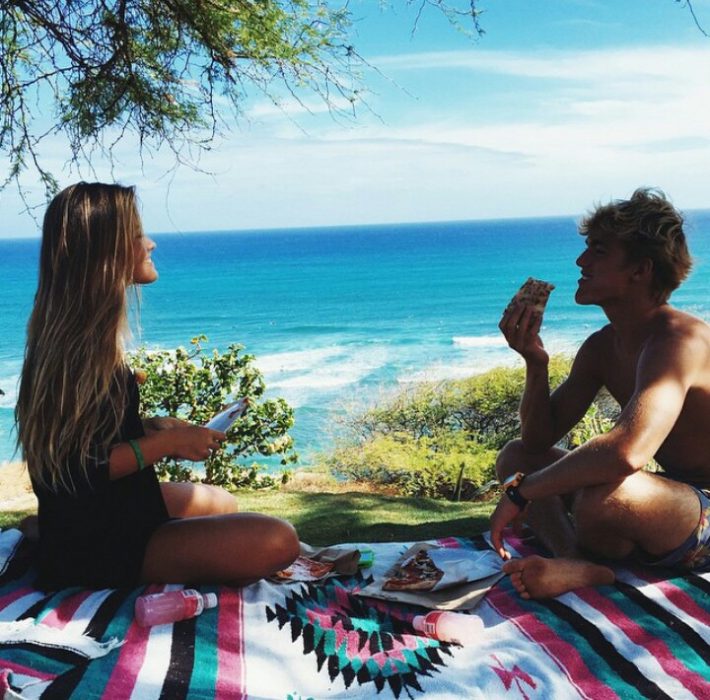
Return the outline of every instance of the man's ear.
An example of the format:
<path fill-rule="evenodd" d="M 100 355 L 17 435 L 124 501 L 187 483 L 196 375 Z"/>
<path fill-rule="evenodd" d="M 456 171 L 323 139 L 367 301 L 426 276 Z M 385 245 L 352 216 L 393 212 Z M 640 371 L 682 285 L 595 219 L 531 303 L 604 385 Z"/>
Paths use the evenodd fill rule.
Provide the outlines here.
<path fill-rule="evenodd" d="M 637 281 L 650 280 L 653 274 L 654 266 L 652 259 L 645 256 L 635 263 L 632 270 L 632 280 Z"/>

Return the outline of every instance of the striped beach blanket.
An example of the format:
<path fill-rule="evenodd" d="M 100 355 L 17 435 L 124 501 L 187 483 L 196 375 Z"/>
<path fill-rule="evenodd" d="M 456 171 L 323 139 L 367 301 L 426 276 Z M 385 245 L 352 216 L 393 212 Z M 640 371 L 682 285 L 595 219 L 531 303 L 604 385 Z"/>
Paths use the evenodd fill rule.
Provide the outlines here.
<path fill-rule="evenodd" d="M 366 598 L 355 594 L 387 570 L 412 543 L 367 544 L 376 553 L 374 566 L 347 577 L 333 577 L 317 583 L 258 583 L 240 590 L 227 587 L 202 587 L 218 594 L 218 606 L 193 619 L 146 629 L 134 624 L 133 607 L 137 596 L 167 587 L 151 586 L 128 590 L 91 591 L 74 588 L 51 593 L 36 590 L 32 548 L 15 529 L 0 532 L 0 694 L 7 698 L 202 699 L 261 698 L 291 700 L 326 698 L 555 698 L 710 698 L 710 574 L 678 576 L 645 569 L 619 569 L 615 585 L 582 589 L 545 602 L 523 601 L 504 577 L 471 614 L 479 616 L 485 626 L 477 642 L 463 647 L 414 634 L 412 620 L 423 608 Z M 485 537 L 438 541 L 446 547 L 489 548 Z M 536 547 L 511 536 L 506 545 L 517 554 L 531 553 Z"/>

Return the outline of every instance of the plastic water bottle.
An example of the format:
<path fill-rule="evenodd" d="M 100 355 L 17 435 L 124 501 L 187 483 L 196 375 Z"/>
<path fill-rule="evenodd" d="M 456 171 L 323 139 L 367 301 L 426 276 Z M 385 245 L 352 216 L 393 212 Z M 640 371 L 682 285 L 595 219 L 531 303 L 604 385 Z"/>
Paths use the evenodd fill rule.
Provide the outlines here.
<path fill-rule="evenodd" d="M 427 636 L 441 641 L 457 643 L 463 645 L 471 644 L 479 641 L 484 629 L 482 621 L 477 617 L 449 611 L 432 611 L 427 614 L 413 617 L 413 625 L 415 630 Z"/>
<path fill-rule="evenodd" d="M 175 622 L 193 617 L 202 613 L 204 609 L 216 607 L 218 601 L 216 593 L 207 593 L 203 594 L 193 589 L 184 589 L 144 595 L 136 599 L 135 606 L 135 617 L 139 625 L 145 627 Z"/>

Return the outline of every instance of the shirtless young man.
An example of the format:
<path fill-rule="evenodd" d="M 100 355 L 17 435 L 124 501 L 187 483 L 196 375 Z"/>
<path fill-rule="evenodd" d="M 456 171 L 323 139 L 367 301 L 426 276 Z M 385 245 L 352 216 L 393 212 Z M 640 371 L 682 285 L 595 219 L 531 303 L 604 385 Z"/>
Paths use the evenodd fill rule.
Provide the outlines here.
<path fill-rule="evenodd" d="M 583 342 L 566 380 L 550 395 L 547 354 L 539 335 L 542 318 L 528 306 L 518 304 L 506 309 L 499 326 L 510 346 L 525 359 L 526 383 L 520 409 L 523 436 L 502 448 L 496 467 L 501 482 L 508 480 L 507 488 L 491 518 L 491 538 L 517 591 L 525 598 L 552 597 L 582 586 L 613 583 L 615 572 L 601 561 L 637 557 L 646 563 L 675 567 L 681 570 L 710 570 L 710 325 L 667 304 L 668 296 L 686 277 L 692 265 L 682 228 L 683 219 L 661 193 L 639 189 L 630 197 L 599 208 L 584 220 L 579 231 L 586 236 L 586 247 L 575 263 L 582 269 L 575 298 L 578 303 L 600 305 L 610 322 Z M 554 446 L 581 419 L 602 386 L 618 401 L 623 410 L 613 428 L 570 452 Z M 528 557 L 513 560 L 503 547 L 502 530 L 524 517 L 553 553 L 555 558 Z M 653 457 L 664 469 L 663 476 L 642 470 Z"/>

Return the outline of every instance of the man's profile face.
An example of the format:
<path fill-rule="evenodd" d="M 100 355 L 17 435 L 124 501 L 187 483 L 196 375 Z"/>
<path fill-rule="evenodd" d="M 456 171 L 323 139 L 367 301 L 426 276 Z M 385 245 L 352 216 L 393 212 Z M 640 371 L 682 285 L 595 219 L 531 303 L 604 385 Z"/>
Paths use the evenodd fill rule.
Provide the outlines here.
<path fill-rule="evenodd" d="M 603 236 L 590 232 L 586 239 L 585 249 L 576 260 L 581 272 L 575 297 L 576 302 L 583 305 L 595 304 L 600 305 L 623 299 L 630 283 L 631 274 L 633 267 L 622 244 L 617 240 L 607 236 Z"/>

